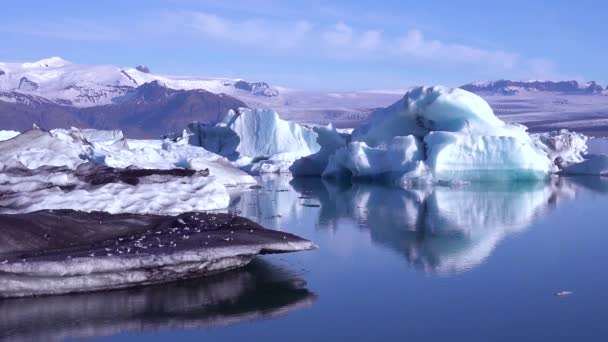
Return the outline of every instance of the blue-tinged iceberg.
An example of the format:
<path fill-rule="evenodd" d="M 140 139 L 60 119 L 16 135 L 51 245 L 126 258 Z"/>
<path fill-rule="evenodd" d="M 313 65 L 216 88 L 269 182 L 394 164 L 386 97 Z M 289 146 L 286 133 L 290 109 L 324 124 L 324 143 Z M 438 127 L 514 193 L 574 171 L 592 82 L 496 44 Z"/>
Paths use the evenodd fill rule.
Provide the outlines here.
<path fill-rule="evenodd" d="M 369 123 L 355 129 L 350 136 L 329 127 L 316 129 L 321 147 L 318 153 L 297 160 L 290 169 L 294 175 L 314 175 L 339 178 L 365 178 L 378 179 L 402 185 L 423 182 L 513 181 L 542 179 L 568 165 L 581 161 L 586 148 L 584 136 L 565 131 L 549 134 L 529 135 L 525 126 L 506 123 L 497 118 L 489 105 L 481 97 L 461 89 L 437 86 L 412 88 L 402 99 L 390 106 L 372 113 Z"/>
<path fill-rule="evenodd" d="M 211 126 L 199 123 L 191 123 L 188 128 L 194 133 L 190 138 L 190 144 L 203 147 L 207 150 L 225 157 L 237 165 L 252 173 L 267 172 L 284 172 L 297 159 L 318 152 L 320 147 L 316 141 L 317 135 L 313 129 L 288 121 L 280 119 L 279 114 L 271 110 L 257 110 L 245 108 L 241 108 L 237 111 L 230 110 L 220 123 Z"/>

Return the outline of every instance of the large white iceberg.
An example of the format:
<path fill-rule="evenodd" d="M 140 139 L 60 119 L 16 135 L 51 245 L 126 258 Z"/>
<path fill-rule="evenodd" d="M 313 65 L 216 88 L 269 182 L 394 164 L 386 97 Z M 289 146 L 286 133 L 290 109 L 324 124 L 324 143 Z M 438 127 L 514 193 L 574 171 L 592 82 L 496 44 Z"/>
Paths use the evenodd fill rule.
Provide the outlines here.
<path fill-rule="evenodd" d="M 524 126 L 505 123 L 495 116 L 490 106 L 480 97 L 465 90 L 437 86 L 412 88 L 402 99 L 391 106 L 373 113 L 368 124 L 355 129 L 350 137 L 331 130 L 325 130 L 319 136 L 321 148 L 318 153 L 298 160 L 290 169 L 296 175 L 318 175 L 326 177 L 364 177 L 409 184 L 413 181 L 434 182 L 447 182 L 501 180 L 534 180 L 543 179 L 568 163 L 579 161 L 584 150 L 585 142 L 584 136 L 562 132 L 552 135 L 529 136 Z"/>
<path fill-rule="evenodd" d="M 297 159 L 317 152 L 321 148 L 316 141 L 317 135 L 313 129 L 286 120 L 282 120 L 276 112 L 269 110 L 262 110 L 241 108 L 237 111 L 230 110 L 219 124 L 211 126 L 199 123 L 193 123 L 188 126 L 194 134 L 190 138 L 190 144 L 203 147 L 207 150 L 225 157 L 232 161 L 237 165 L 253 173 L 258 172 L 284 172 Z"/>
<path fill-rule="evenodd" d="M 54 167 L 44 167 L 33 170 L 9 168 L 0 173 L 0 193 L 5 194 L 0 199 L 0 213 L 11 214 L 30 212 L 46 209 L 70 209 L 88 212 L 95 211 L 102 211 L 110 213 L 128 213 L 177 215 L 186 212 L 228 208 L 230 197 L 226 187 L 216 181 L 205 172 L 175 172 L 181 170 L 152 170 L 141 172 L 134 169 L 114 169 L 90 163 L 78 165 L 76 170 Z"/>
<path fill-rule="evenodd" d="M 30 169 L 35 169 L 42 166 L 64 166 L 74 170 L 78 165 L 88 162 L 92 162 L 116 168 L 122 168 L 133 167 L 143 169 L 160 169 L 164 170 L 177 168 L 190 169 L 200 171 L 208 169 L 211 177 L 222 184 L 232 186 L 243 184 L 256 184 L 255 179 L 241 170 L 235 167 L 225 158 L 202 148 L 188 145 L 186 135 L 175 142 L 171 140 L 142 141 L 138 143 L 125 140 L 121 131 L 106 131 L 72 128 L 47 131 L 39 129 L 30 130 L 5 141 L 0 142 L 0 163 L 11 166 L 23 166 Z"/>

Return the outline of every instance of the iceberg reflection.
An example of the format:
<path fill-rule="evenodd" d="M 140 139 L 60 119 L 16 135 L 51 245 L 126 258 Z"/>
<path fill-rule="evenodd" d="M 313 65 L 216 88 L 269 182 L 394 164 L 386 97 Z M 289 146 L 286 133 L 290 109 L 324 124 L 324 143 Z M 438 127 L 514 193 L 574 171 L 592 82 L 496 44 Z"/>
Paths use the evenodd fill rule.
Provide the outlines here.
<path fill-rule="evenodd" d="M 290 183 L 296 191 L 320 203 L 318 226 L 328 229 L 336 229 L 340 220 L 349 219 L 369 230 L 372 240 L 403 254 L 411 265 L 426 272 L 441 274 L 459 273 L 474 268 L 488 258 L 501 240 L 512 234 L 525 230 L 533 221 L 558 204 L 560 200 L 573 198 L 575 194 L 574 184 L 563 178 L 554 178 L 546 182 L 532 182 L 493 184 L 475 184 L 459 187 L 435 187 L 407 190 L 370 184 L 352 184 L 342 185 L 309 178 L 295 178 Z"/>
<path fill-rule="evenodd" d="M 251 320 L 275 317 L 312 304 L 318 297 L 304 287 L 305 283 L 302 279 L 284 270 L 260 261 L 255 261 L 245 268 L 204 278 L 178 283 L 136 289 L 62 296 L 0 300 L 0 341 L 56 341 L 106 336 L 120 333 L 150 331 L 161 329 L 183 329 L 221 326 Z"/>

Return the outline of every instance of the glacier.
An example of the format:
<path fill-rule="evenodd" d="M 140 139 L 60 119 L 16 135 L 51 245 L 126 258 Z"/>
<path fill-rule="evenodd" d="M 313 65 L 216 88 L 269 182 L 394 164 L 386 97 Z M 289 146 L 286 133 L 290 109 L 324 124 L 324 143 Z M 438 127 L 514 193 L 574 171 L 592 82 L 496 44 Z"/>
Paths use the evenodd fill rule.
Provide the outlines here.
<path fill-rule="evenodd" d="M 368 123 L 353 130 L 352 134 L 340 133 L 330 128 L 317 128 L 320 150 L 316 153 L 302 158 L 293 163 L 290 170 L 294 175 L 313 175 L 331 178 L 364 178 L 378 180 L 403 186 L 418 183 L 453 183 L 477 181 L 522 181 L 541 180 L 570 165 L 581 162 L 586 151 L 586 136 L 564 130 L 552 133 L 528 134 L 526 126 L 505 123 L 494 115 L 492 108 L 480 97 L 463 89 L 435 86 L 413 88 L 406 93 L 403 98 L 392 105 L 373 113 Z"/>

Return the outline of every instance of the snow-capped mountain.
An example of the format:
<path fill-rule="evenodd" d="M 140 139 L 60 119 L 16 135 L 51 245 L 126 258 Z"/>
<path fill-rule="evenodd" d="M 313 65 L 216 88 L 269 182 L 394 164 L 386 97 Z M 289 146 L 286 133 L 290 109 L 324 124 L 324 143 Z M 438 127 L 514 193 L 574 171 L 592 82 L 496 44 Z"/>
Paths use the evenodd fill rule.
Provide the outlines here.
<path fill-rule="evenodd" d="M 25 130 L 35 123 L 47 129 L 74 126 L 104 129 L 123 128 L 128 136 L 155 137 L 161 134 L 182 130 L 191 120 L 211 124 L 230 109 L 241 107 L 276 111 L 281 118 L 309 125 L 325 125 L 332 122 L 337 128 L 352 128 L 367 122 L 369 114 L 376 110 L 390 105 L 401 98 L 408 89 L 340 92 L 313 91 L 280 87 L 264 82 L 251 82 L 239 79 L 157 75 L 147 66 L 139 64 L 136 68 L 107 65 L 77 64 L 55 57 L 34 62 L 20 63 L 0 63 L 0 129 Z M 608 119 L 604 119 L 608 110 L 608 95 L 608 90 L 594 82 L 560 81 L 500 81 L 468 83 L 460 88 L 477 93 L 486 99 L 498 115 L 506 121 L 516 121 L 536 130 L 554 129 L 554 125 L 579 129 L 608 127 Z"/>
<path fill-rule="evenodd" d="M 244 96 L 250 95 L 271 97 L 279 95 L 279 89 L 271 87 L 263 82 L 250 82 L 239 79 L 217 79 L 194 77 L 182 77 L 158 75 L 151 73 L 149 68 L 141 65 L 135 68 L 126 68 L 109 65 L 89 65 L 72 63 L 59 57 L 53 57 L 30 63 L 0 63 L 0 101 L 8 102 L 31 101 L 30 96 L 41 97 L 57 104 L 79 107 L 88 107 L 119 102 L 135 88 L 146 83 L 157 81 L 169 88 L 179 90 L 188 90 L 201 89 L 216 93 Z"/>
<path fill-rule="evenodd" d="M 167 89 L 190 91 L 204 90 L 217 94 L 225 94 L 243 101 L 249 108 L 272 109 L 278 111 L 281 117 L 311 124 L 325 124 L 332 122 L 339 127 L 350 127 L 365 120 L 371 111 L 389 105 L 401 97 L 405 90 L 395 91 L 330 92 L 310 91 L 273 86 L 265 82 L 251 82 L 241 79 L 213 78 L 159 75 L 152 72 L 148 66 L 140 65 L 134 68 L 103 65 L 77 64 L 58 57 L 54 57 L 30 63 L 0 63 L 0 107 L 6 107 L 6 103 L 18 104 L 36 107 L 56 105 L 66 107 L 51 109 L 63 112 L 73 110 L 65 108 L 90 108 L 121 103 L 130 97 L 138 87 L 153 82 Z"/>
<path fill-rule="evenodd" d="M 487 94 L 512 95 L 528 93 L 529 92 L 550 92 L 571 95 L 596 95 L 605 92 L 604 88 L 593 81 L 587 82 L 581 82 L 573 80 L 569 81 L 540 81 L 536 80 L 528 81 L 498 80 L 497 81 L 481 82 L 476 82 L 467 84 L 460 87 L 462 89 L 476 93 Z"/>
<path fill-rule="evenodd" d="M 42 97 L 13 91 L 15 101 L 10 102 L 0 101 L 0 128 L 23 131 L 31 128 L 33 123 L 44 128 L 64 128 L 72 126 L 103 129 L 122 129 L 130 137 L 158 137 L 164 134 L 183 130 L 190 122 L 197 121 L 213 124 L 219 120 L 229 110 L 248 106 L 245 103 L 233 97 L 223 94 L 216 94 L 203 90 L 176 90 L 165 87 L 157 81 L 153 81 L 133 89 L 119 101 L 110 104 L 84 107 L 79 107 L 59 104 Z"/>

